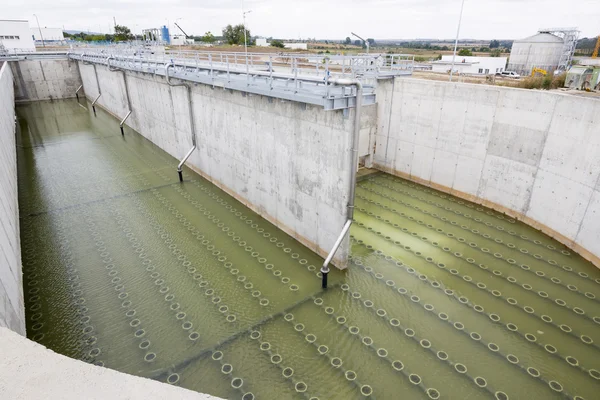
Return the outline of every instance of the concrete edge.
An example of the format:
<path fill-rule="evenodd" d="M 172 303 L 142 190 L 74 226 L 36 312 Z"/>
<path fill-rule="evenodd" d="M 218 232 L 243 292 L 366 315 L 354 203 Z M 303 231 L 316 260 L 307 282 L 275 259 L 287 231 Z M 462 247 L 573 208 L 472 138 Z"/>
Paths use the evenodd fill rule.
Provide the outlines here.
<path fill-rule="evenodd" d="M 399 177 L 440 191 L 460 198 L 475 203 L 479 204 L 505 214 L 522 222 L 540 231 L 556 240 L 579 254 L 598 268 L 600 268 L 600 257 L 592 253 L 571 239 L 563 235 L 559 232 L 522 213 L 516 211 L 496 203 L 471 194 L 456 190 L 446 186 L 442 185 L 413 176 L 404 172 L 395 170 L 375 162 L 372 166 L 379 170 Z"/>
<path fill-rule="evenodd" d="M 27 339 L 8 329 L 0 327 L 0 397 L 6 399 L 36 399 L 40 398 L 53 399 L 137 399 L 141 400 L 150 399 L 220 400 L 219 398 L 149 379 L 135 376 L 90 364 L 58 354 L 37 343 Z"/>

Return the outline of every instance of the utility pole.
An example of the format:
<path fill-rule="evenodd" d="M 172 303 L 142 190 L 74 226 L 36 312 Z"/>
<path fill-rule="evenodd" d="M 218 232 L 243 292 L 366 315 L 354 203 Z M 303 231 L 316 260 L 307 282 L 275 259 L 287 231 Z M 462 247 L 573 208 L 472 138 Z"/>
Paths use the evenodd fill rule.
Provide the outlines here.
<path fill-rule="evenodd" d="M 43 47 L 45 47 L 45 43 L 43 37 L 41 29 L 39 22 L 39 20 L 36 14 L 32 14 L 35 16 L 37 22 L 38 28 L 40 35 L 40 39 L 41 37 Z"/>
<path fill-rule="evenodd" d="M 116 23 L 116 19 L 113 15 L 113 25 L 115 28 L 117 24 Z"/>
<path fill-rule="evenodd" d="M 247 39 L 246 20 L 246 14 L 253 12 L 251 11 L 253 10 L 245 11 L 244 10 L 244 5 L 243 0 L 242 1 L 242 7 L 243 19 L 244 39 L 245 54 L 246 66 L 246 70 L 247 74 L 248 72 L 249 67 L 248 62 Z"/>
<path fill-rule="evenodd" d="M 450 77 L 449 81 L 452 82 L 453 72 L 455 64 L 455 60 L 457 51 L 457 47 L 458 43 L 460 28 L 462 19 L 464 4 L 465 0 L 462 0 L 461 8 L 460 13 L 455 43 L 452 62 L 451 66 Z"/>

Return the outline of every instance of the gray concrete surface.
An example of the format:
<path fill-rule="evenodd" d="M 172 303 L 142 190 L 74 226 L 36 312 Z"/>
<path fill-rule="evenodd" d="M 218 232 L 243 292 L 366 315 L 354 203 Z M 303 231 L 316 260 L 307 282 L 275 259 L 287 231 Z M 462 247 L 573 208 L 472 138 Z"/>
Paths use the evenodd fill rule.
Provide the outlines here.
<path fill-rule="evenodd" d="M 329 252 L 344 224 L 349 186 L 350 141 L 353 121 L 352 110 L 346 118 L 342 111 L 325 111 L 320 107 L 296 103 L 198 84 L 193 87 L 193 111 L 199 147 L 188 160 L 189 165 L 233 196 L 323 257 Z M 106 66 L 78 64 L 87 97 L 95 100 L 100 90 L 101 94 L 98 104 L 119 118 L 125 117 L 128 109 L 125 84 L 128 90 L 133 114 L 128 118 L 127 124 L 179 160 L 192 148 L 186 88 L 167 86 L 165 78 L 144 73 L 127 72 L 125 79 L 122 72 L 109 71 Z M 364 134 L 360 149 L 363 155 L 369 155 L 371 136 L 375 129 L 376 107 L 365 107 L 362 129 Z M 335 265 L 344 268 L 349 245 L 347 239 L 336 255 Z"/>
<path fill-rule="evenodd" d="M 9 400 L 34 399 L 152 399 L 219 400 L 219 398 L 143 378 L 121 373 L 110 369 L 92 365 L 60 355 L 5 328 L 0 328 L 0 398 Z"/>
<path fill-rule="evenodd" d="M 7 327 L 25 336 L 25 317 L 23 293 L 21 256 L 20 247 L 17 177 L 14 94 L 12 73 L 8 63 L 4 63 L 0 68 L 0 209 L 0 327 Z"/>
<path fill-rule="evenodd" d="M 381 81 L 378 90 L 378 125 L 374 163 L 377 168 L 418 181 L 492 207 L 521 219 L 572 247 L 600 266 L 600 99 L 577 97 L 555 92 L 411 79 L 397 78 L 393 81 Z"/>
<path fill-rule="evenodd" d="M 9 62 L 14 76 L 15 88 L 15 98 L 17 102 L 22 101 L 30 101 L 69 98 L 75 97 L 75 92 L 81 83 L 81 81 L 76 63 L 70 61 L 66 59 L 47 59 L 25 60 L 15 61 Z"/>

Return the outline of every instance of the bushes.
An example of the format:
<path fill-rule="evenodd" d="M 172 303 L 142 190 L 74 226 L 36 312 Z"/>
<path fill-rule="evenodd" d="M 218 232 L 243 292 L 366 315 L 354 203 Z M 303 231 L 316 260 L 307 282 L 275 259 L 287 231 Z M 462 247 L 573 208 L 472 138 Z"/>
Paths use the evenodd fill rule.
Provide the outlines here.
<path fill-rule="evenodd" d="M 560 88 L 564 86 L 565 81 L 566 77 L 566 73 L 558 75 L 549 74 L 545 76 L 526 77 L 518 82 L 517 87 L 528 89 L 541 89 L 548 90 Z"/>

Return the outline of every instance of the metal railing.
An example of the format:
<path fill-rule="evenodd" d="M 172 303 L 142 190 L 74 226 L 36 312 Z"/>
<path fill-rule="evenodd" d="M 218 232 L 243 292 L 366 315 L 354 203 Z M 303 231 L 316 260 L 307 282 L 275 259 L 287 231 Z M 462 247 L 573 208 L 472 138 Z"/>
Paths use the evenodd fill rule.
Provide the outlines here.
<path fill-rule="evenodd" d="M 78 48 L 71 50 L 69 54 L 77 54 L 92 57 L 96 55 L 105 58 L 109 56 L 116 59 L 121 58 L 130 58 L 140 62 L 144 61 L 164 63 L 168 62 L 181 63 L 200 68 L 210 68 L 249 73 L 254 72 L 265 72 L 277 75 L 287 74 L 288 75 L 309 76 L 322 78 L 332 76 L 339 78 L 375 78 L 394 73 L 399 75 L 412 73 L 414 62 L 414 56 L 405 54 L 361 55 L 298 54 L 294 53 L 250 53 L 246 54 L 241 52 L 219 52 L 176 50 L 161 50 L 160 48 L 139 46 L 132 47 L 106 46 L 107 47 Z"/>
<path fill-rule="evenodd" d="M 117 46 L 98 48 L 77 48 L 69 52 L 69 57 L 87 63 L 102 64 L 120 68 L 166 76 L 165 64 L 172 65 L 170 77 L 221 87 L 306 103 L 321 105 L 328 109 L 342 109 L 352 107 L 355 102 L 354 88 L 346 87 L 335 87 L 329 83 L 330 79 L 357 79 L 364 85 L 365 104 L 371 104 L 375 102 L 374 93 L 378 78 L 412 74 L 415 57 L 406 55 L 365 55 L 347 56 L 314 54 L 254 53 L 217 52 L 166 50 L 141 46 Z"/>

